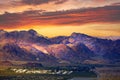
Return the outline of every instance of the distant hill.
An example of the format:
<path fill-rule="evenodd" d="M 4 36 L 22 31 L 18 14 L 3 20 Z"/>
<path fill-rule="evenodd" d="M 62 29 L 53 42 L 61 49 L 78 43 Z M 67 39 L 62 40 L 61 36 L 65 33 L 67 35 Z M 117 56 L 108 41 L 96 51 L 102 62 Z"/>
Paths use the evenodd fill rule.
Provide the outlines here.
<path fill-rule="evenodd" d="M 120 40 L 120 36 L 107 36 L 103 37 L 99 37 L 99 38 L 111 40 Z"/>
<path fill-rule="evenodd" d="M 103 39 L 79 33 L 73 33 L 69 36 L 58 36 L 54 38 L 47 38 L 41 35 L 40 35 L 35 31 L 31 29 L 32 30 L 26 31 L 17 31 L 9 32 L 2 30 L 0 30 L 0 59 L 1 61 L 5 60 L 10 61 L 8 60 L 19 61 L 34 61 L 43 62 L 47 64 L 71 64 L 86 63 L 92 64 L 111 63 L 119 63 L 120 61 L 120 40 L 113 40 Z"/>

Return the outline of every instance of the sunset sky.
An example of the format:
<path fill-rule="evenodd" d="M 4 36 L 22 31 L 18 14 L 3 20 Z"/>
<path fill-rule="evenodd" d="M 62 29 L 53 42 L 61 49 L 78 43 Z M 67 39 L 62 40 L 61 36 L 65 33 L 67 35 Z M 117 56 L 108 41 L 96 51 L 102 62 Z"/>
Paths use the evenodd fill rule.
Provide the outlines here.
<path fill-rule="evenodd" d="M 120 0 L 0 0 L 0 29 L 3 29 L 8 31 L 19 30 L 26 30 L 33 29 L 37 31 L 40 34 L 50 37 L 52 37 L 60 35 L 69 35 L 73 32 L 85 33 L 86 34 L 94 36 L 120 36 Z"/>

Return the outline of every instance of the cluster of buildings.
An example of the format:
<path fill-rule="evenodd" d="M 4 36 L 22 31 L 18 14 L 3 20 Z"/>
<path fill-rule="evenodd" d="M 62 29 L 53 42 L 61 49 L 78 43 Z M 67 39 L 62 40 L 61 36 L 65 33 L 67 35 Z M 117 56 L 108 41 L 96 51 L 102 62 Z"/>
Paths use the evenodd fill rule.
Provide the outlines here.
<path fill-rule="evenodd" d="M 22 69 L 10 69 L 16 73 L 20 73 L 31 74 L 53 74 L 64 75 L 68 75 L 73 73 L 73 71 L 61 70 L 45 70 L 41 69 L 40 71 L 40 69 L 36 70 Z"/>

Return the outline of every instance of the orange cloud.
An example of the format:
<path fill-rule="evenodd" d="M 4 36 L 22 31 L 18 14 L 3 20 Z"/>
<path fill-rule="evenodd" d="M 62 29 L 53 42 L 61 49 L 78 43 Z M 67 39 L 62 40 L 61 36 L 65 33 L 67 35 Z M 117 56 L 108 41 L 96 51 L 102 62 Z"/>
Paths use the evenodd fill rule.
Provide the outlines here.
<path fill-rule="evenodd" d="M 24 26 L 28 27 L 29 26 L 42 26 L 63 25 L 80 25 L 90 23 L 119 23 L 120 21 L 120 14 L 119 16 L 120 10 L 120 6 L 107 6 L 105 7 L 92 8 L 82 9 L 76 9 L 64 11 L 49 12 L 45 12 L 41 10 L 35 10 L 27 11 L 19 13 L 6 13 L 2 15 L 0 15 L 0 28 L 22 28 Z"/>

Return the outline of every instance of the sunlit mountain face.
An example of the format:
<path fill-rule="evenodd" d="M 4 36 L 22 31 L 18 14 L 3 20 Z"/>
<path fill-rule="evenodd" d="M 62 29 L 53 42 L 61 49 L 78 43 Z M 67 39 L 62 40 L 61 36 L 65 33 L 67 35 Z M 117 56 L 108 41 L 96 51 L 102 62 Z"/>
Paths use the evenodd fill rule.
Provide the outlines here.
<path fill-rule="evenodd" d="M 48 38 L 44 36 L 40 35 L 35 31 L 31 29 L 32 30 L 24 31 L 15 31 L 9 32 L 2 30 L 0 30 L 0 60 L 3 61 L 5 60 L 10 61 L 37 61 L 43 63 L 44 61 L 45 65 L 50 64 L 59 65 L 62 63 L 67 64 L 65 65 L 74 64 L 78 64 L 76 63 L 83 64 L 119 64 L 120 60 L 119 58 L 120 56 L 120 39 L 116 40 L 103 39 L 95 37 L 90 36 L 85 34 L 75 32 L 68 36 L 59 36 L 52 38 Z"/>
<path fill-rule="evenodd" d="M 120 12 L 120 0 L 1 0 L 0 3 L 0 29 L 3 29 L 9 31 L 19 30 L 17 31 L 23 30 L 27 30 L 32 29 L 36 30 L 39 34 L 41 34 L 45 36 L 52 37 L 58 36 L 60 35 L 67 36 L 74 32 L 82 33 L 87 34 L 93 36 L 99 37 L 114 36 L 120 36 Z"/>

